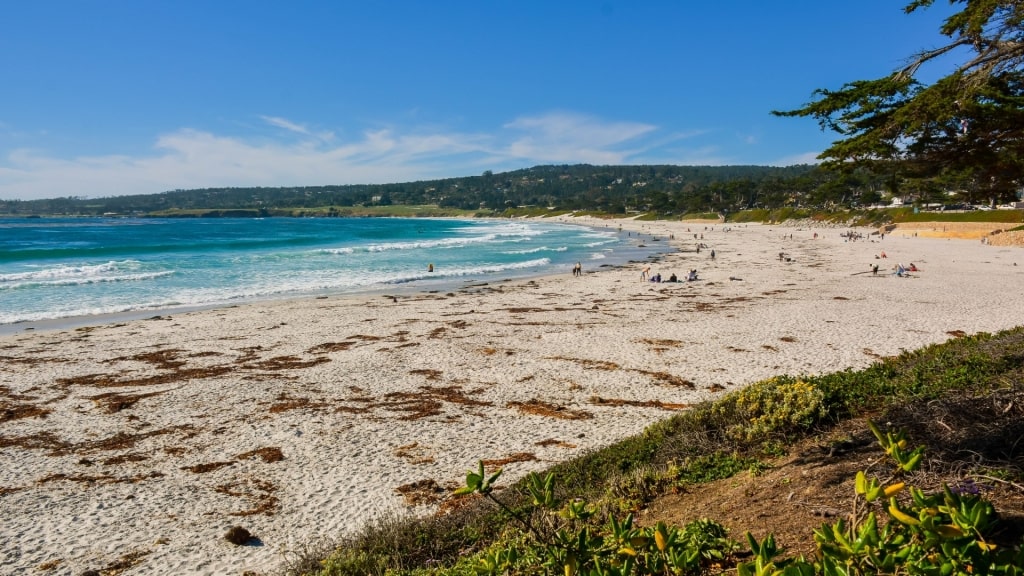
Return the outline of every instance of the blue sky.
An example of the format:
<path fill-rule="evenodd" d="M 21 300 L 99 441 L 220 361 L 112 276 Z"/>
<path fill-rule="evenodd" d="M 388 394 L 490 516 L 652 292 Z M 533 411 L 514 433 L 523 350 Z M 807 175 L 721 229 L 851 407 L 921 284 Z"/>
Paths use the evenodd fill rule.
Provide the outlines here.
<path fill-rule="evenodd" d="M 280 186 L 400 182 L 504 171 L 544 164 L 790 165 L 809 162 L 836 137 L 809 119 L 775 118 L 770 110 L 795 108 L 811 100 L 813 90 L 885 75 L 916 51 L 943 44 L 938 25 L 955 10 L 942 0 L 931 9 L 906 16 L 901 0 L 824 0 L 704 2 L 670 1 L 544 1 L 112 0 L 36 0 L 5 2 L 0 27 L 0 200 L 75 196 L 99 197 L 216 186 Z"/>

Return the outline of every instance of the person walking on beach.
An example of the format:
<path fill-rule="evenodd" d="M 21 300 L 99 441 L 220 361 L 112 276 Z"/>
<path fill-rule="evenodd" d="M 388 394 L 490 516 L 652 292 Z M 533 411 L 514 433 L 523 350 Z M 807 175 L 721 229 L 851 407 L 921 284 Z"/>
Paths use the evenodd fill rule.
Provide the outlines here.
<path fill-rule="evenodd" d="M 714 249 L 712 249 L 710 253 L 710 258 L 711 260 L 715 260 L 716 254 Z"/>
<path fill-rule="evenodd" d="M 582 267 L 580 262 L 578 262 L 574 265 L 573 272 L 573 277 L 577 277 L 582 275 Z"/>
<path fill-rule="evenodd" d="M 648 277 L 648 274 L 650 270 L 650 266 L 646 266 L 642 269 L 641 276 L 641 281 L 646 281 Z"/>

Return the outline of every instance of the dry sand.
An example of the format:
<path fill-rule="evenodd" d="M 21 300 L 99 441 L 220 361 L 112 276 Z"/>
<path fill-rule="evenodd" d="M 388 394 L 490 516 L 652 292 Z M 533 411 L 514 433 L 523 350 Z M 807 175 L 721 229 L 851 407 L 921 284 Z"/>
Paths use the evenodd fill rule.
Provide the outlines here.
<path fill-rule="evenodd" d="M 706 224 L 577 220 L 582 223 L 640 231 L 681 249 L 651 266 L 665 278 L 697 268 L 700 282 L 655 284 L 640 281 L 641 264 L 603 269 L 585 261 L 583 274 L 480 284 L 446 294 L 320 298 L 247 305 L 58 331 L 23 331 L 0 340 L 0 574 L 80 574 L 84 571 L 123 568 L 125 574 L 237 574 L 274 571 L 287 553 L 317 538 L 338 535 L 381 513 L 406 510 L 428 513 L 431 505 L 410 507 L 401 492 L 422 496 L 456 486 L 479 459 L 502 461 L 510 479 L 631 435 L 672 412 L 776 374 L 812 374 L 866 366 L 877 359 L 967 333 L 998 331 L 1021 324 L 1020 292 L 1024 279 L 1024 249 L 963 240 L 892 236 L 846 242 L 837 229 Z M 222 535 L 237 524 L 259 538 L 242 547 L 227 543 Z M 922 270 L 908 278 L 894 277 L 889 267 L 913 262 Z M 710 249 L 695 253 L 695 232 Z"/>
<path fill-rule="evenodd" d="M 1013 229 L 1021 225 L 1017 223 L 954 222 L 917 222 L 915 223 L 902 223 L 884 227 L 892 235 L 906 237 L 953 238 L 977 240 L 996 246 L 1024 246 L 1024 231 Z"/>

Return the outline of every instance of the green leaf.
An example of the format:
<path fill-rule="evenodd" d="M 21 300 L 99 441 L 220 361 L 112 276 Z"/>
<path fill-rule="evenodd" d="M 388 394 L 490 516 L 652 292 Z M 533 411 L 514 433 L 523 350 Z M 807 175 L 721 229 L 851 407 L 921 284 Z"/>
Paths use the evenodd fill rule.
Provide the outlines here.
<path fill-rule="evenodd" d="M 867 419 L 867 424 L 869 428 L 876 438 L 883 449 L 888 448 L 889 444 L 888 438 L 884 435 L 873 421 Z"/>
<path fill-rule="evenodd" d="M 884 495 L 884 489 L 880 486 L 877 485 L 871 488 L 865 498 L 866 502 L 873 502 L 879 498 Z"/>

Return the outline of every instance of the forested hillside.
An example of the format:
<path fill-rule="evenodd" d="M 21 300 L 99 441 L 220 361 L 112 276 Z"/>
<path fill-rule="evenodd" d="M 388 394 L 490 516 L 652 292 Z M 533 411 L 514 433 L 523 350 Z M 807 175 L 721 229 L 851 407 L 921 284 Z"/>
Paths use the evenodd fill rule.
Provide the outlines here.
<path fill-rule="evenodd" d="M 233 216 L 306 214 L 347 215 L 351 206 L 427 205 L 495 214 L 519 207 L 598 211 L 606 213 L 651 212 L 663 215 L 695 213 L 733 213 L 740 210 L 794 207 L 817 209 L 866 206 L 896 194 L 915 202 L 948 202 L 987 203 L 1004 200 L 973 192 L 968 183 L 933 179 L 899 181 L 862 171 L 827 170 L 813 165 L 782 167 L 750 166 L 683 166 L 665 165 L 629 166 L 549 165 L 496 174 L 489 171 L 477 176 L 377 185 L 353 185 L 210 188 L 172 191 L 156 194 L 96 198 L 68 197 L 27 201 L 0 201 L 0 214 L 25 215 L 190 215 Z"/>
<path fill-rule="evenodd" d="M 250 214 L 277 210 L 332 207 L 344 207 L 378 205 L 427 205 L 474 210 L 501 211 L 510 207 L 531 206 L 594 210 L 617 213 L 635 210 L 666 212 L 711 212 L 802 204 L 848 203 L 876 197 L 881 184 L 863 179 L 847 179 L 845 184 L 839 183 L 836 176 L 809 165 L 787 167 L 741 166 L 615 166 L 565 165 L 543 166 L 497 174 L 488 171 L 479 176 L 379 185 L 355 185 L 213 188 L 171 191 L 155 194 L 97 198 L 66 197 L 28 201 L 0 201 L 0 213 L 25 215 L 36 214 L 96 215 L 108 213 L 123 214 L 148 214 L 177 210 L 247 210 Z"/>

